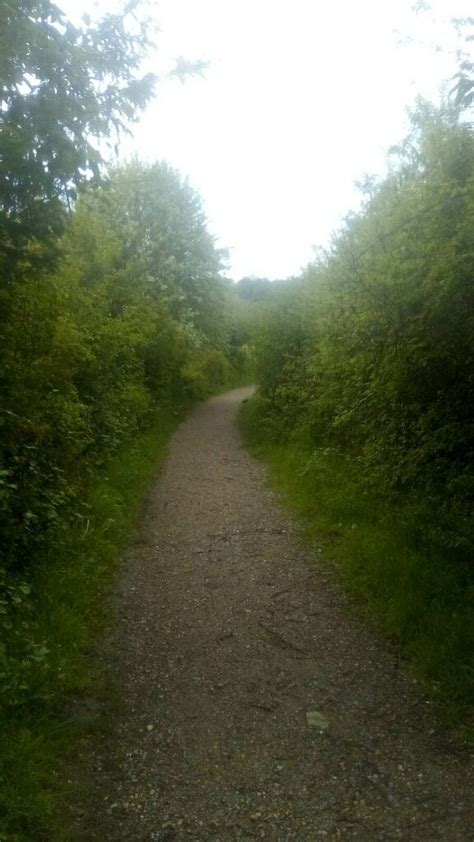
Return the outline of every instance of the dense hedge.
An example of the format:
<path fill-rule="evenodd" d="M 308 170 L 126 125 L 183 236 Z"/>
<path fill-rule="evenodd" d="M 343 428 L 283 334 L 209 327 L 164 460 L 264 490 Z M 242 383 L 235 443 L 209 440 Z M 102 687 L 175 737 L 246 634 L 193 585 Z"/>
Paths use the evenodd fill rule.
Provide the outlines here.
<path fill-rule="evenodd" d="M 454 673 L 465 697 L 472 677 L 473 624 L 472 617 L 474 530 L 474 141 L 471 131 L 457 122 L 456 114 L 421 106 L 415 116 L 411 136 L 394 154 L 391 170 L 383 182 L 366 184 L 362 211 L 349 217 L 329 252 L 308 267 L 301 279 L 276 286 L 271 303 L 261 304 L 261 326 L 256 335 L 260 396 L 252 417 L 253 440 L 283 446 L 283 450 L 268 450 L 269 458 L 297 464 L 306 495 L 305 512 L 330 510 L 332 534 L 343 533 L 347 518 L 336 511 L 354 512 L 367 523 L 367 533 L 345 539 L 349 581 L 379 613 L 384 623 L 413 650 L 424 636 L 426 672 L 449 684 Z M 377 540 L 369 537 L 379 529 Z"/>
<path fill-rule="evenodd" d="M 3 566 L 27 569 L 39 544 L 48 539 L 53 528 L 64 528 L 68 517 L 84 517 L 79 497 L 85 479 L 126 440 L 147 424 L 157 404 L 168 404 L 187 395 L 202 397 L 232 376 L 227 356 L 228 320 L 225 311 L 225 286 L 217 274 L 221 261 L 207 232 L 197 196 L 165 165 L 146 168 L 137 164 L 116 173 L 107 190 L 84 196 L 74 213 L 62 245 L 62 260 L 54 274 L 25 267 L 13 290 L 3 291 L 8 305 L 8 321 L 2 326 L 2 335 L 1 540 Z"/>
<path fill-rule="evenodd" d="M 26 627 L 16 623 L 29 591 L 28 577 L 53 546 L 59 551 L 69 529 L 88 524 L 87 488 L 118 449 L 151 424 L 158 410 L 176 410 L 234 381 L 246 360 L 233 341 L 231 292 L 218 273 L 222 259 L 208 233 L 198 197 L 167 164 L 144 166 L 136 162 L 113 173 L 107 188 L 84 193 L 69 221 L 68 229 L 59 245 L 61 258 L 54 273 L 25 262 L 2 292 L 3 313 L 1 354 L 0 533 L 0 605 L 2 636 L 0 643 L 0 686 L 4 686 L 4 700 L 17 702 L 29 695 L 8 691 L 19 641 Z"/>
<path fill-rule="evenodd" d="M 400 149 L 390 175 L 378 185 L 367 185 L 367 198 L 362 212 L 349 218 L 328 255 L 308 268 L 302 281 L 285 286 L 278 295 L 274 313 L 260 339 L 260 381 L 276 434 L 304 433 L 315 445 L 342 448 L 358 457 L 364 478 L 389 491 L 396 490 L 430 501 L 437 511 L 432 523 L 438 541 L 458 550 L 460 557 L 473 547 L 474 361 L 474 138 L 468 129 L 458 125 L 449 114 L 436 113 L 425 107 L 416 116 L 412 135 Z"/>

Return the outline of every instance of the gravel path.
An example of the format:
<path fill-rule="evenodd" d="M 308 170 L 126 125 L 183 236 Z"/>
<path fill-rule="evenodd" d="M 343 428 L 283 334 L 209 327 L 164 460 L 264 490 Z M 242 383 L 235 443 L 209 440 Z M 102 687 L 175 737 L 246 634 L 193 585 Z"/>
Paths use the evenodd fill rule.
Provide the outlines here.
<path fill-rule="evenodd" d="M 389 650 L 354 617 L 336 585 L 302 545 L 297 526 L 279 506 L 277 495 L 265 487 L 265 470 L 242 449 L 236 421 L 239 404 L 250 390 L 238 390 L 204 403 L 175 434 L 167 463 L 151 492 L 142 523 L 129 550 L 119 596 L 113 649 L 121 699 L 112 732 L 84 761 L 95 784 L 84 813 L 76 818 L 74 838 L 86 840 L 265 840 L 309 842 L 313 840 L 434 840 L 458 842 L 474 839 L 468 753 L 436 725 L 428 704 Z"/>

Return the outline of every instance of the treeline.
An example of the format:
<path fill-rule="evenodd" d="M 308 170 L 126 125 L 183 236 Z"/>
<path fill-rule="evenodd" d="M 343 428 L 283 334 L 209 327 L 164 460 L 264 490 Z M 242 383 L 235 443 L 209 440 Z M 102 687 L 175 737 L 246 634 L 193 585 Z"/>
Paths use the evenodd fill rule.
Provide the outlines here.
<path fill-rule="evenodd" d="M 167 164 L 146 166 L 137 162 L 114 172 L 106 188 L 84 193 L 78 202 L 60 244 L 61 256 L 55 272 L 28 267 L 17 280 L 10 301 L 7 296 L 8 319 L 3 328 L 2 395 L 5 401 L 2 422 L 1 529 L 3 566 L 27 569 L 36 550 L 65 515 L 81 518 L 80 498 L 85 479 L 128 439 L 149 422 L 157 405 L 201 398 L 233 379 L 241 363 L 238 349 L 231 347 L 231 292 L 218 273 L 222 260 L 208 232 L 198 197 Z"/>
<path fill-rule="evenodd" d="M 474 530 L 474 469 L 474 140 L 470 128 L 462 123 L 455 108 L 439 110 L 421 103 L 414 115 L 411 134 L 392 154 L 390 173 L 383 181 L 365 183 L 363 210 L 349 216 L 329 250 L 308 267 L 302 278 L 276 287 L 271 305 L 261 303 L 261 324 L 257 333 L 259 398 L 247 415 L 251 439 L 273 458 L 285 484 L 299 483 L 300 504 L 309 518 L 325 526 L 334 553 L 345 555 L 345 573 L 350 587 L 367 601 L 385 627 L 415 659 L 421 672 L 451 697 L 468 698 L 472 683 L 473 624 L 472 617 Z"/>
<path fill-rule="evenodd" d="M 72 529 L 90 529 L 90 491 L 105 473 L 112 457 L 154 423 L 160 411 L 165 425 L 170 414 L 243 376 L 246 360 L 231 285 L 222 278 L 223 257 L 207 229 L 200 198 L 182 178 L 166 164 L 145 165 L 137 161 L 111 169 L 98 150 L 114 146 L 152 94 L 156 80 L 150 75 L 140 76 L 140 64 L 150 46 L 139 4 L 133 3 L 94 22 L 87 16 L 74 25 L 52 0 L 4 2 L 0 47 L 0 474 L 0 691 L 5 705 L 23 705 L 36 681 L 28 677 L 45 665 L 48 644 L 34 628 L 32 616 L 38 614 L 38 587 L 31 580 L 61 553 Z"/>
<path fill-rule="evenodd" d="M 79 523 L 87 524 L 88 510 L 84 498 L 85 488 L 120 447 L 152 423 L 158 407 L 177 409 L 236 381 L 243 373 L 246 355 L 233 341 L 232 292 L 220 276 L 221 256 L 207 230 L 199 196 L 166 164 L 143 165 L 139 161 L 113 171 L 106 186 L 82 193 L 57 249 L 60 253 L 55 271 L 29 265 L 17 272 L 11 295 L 3 293 L 8 316 L 3 326 L 1 393 L 4 401 L 2 416 L 0 521 L 1 565 L 9 582 L 3 606 L 8 613 L 20 596 L 14 585 L 17 574 L 27 574 L 46 548 L 61 543 L 61 535 Z"/>
<path fill-rule="evenodd" d="M 249 366 L 244 313 L 230 283 L 221 276 L 224 260 L 207 228 L 200 198 L 179 174 L 164 163 L 110 166 L 99 150 L 112 149 L 151 97 L 156 79 L 139 71 L 150 45 L 140 3 L 130 3 L 94 22 L 87 15 L 73 24 L 52 0 L 5 0 L 0 33 L 0 726 L 0 838 L 19 839 L 65 838 L 64 819 L 60 817 L 66 789 L 64 767 L 69 752 L 77 749 L 81 733 L 71 709 L 81 694 L 101 695 L 104 678 L 92 653 L 108 619 L 107 599 L 118 559 L 132 529 L 140 501 L 177 423 L 196 401 L 246 378 Z M 194 67 L 181 59 L 176 70 L 180 78 Z"/>
<path fill-rule="evenodd" d="M 1 360 L 0 585 L 0 691 L 3 713 L 0 717 L 4 738 L 0 774 L 0 833 L 22 826 L 27 838 L 39 838 L 40 827 L 48 827 L 56 808 L 44 801 L 45 793 L 58 787 L 47 767 L 57 767 L 68 747 L 52 752 L 50 742 L 69 698 L 99 684 L 88 653 L 100 628 L 112 575 L 137 504 L 174 424 L 193 403 L 248 376 L 248 355 L 242 345 L 238 303 L 229 283 L 219 275 L 223 259 L 207 229 L 199 197 L 167 164 L 146 165 L 136 162 L 112 171 L 105 186 L 83 190 L 70 215 L 63 236 L 54 243 L 54 268 L 50 268 L 50 244 L 29 244 L 35 260 L 21 259 L 11 283 L 4 286 Z M 12 769 L 15 785 L 7 784 Z"/>

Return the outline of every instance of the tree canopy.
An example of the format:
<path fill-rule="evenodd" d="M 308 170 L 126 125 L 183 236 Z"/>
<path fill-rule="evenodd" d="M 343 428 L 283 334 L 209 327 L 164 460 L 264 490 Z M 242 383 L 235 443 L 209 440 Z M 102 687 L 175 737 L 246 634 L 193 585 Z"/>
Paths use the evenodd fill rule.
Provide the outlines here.
<path fill-rule="evenodd" d="M 135 13 L 137 2 L 129 3 L 122 12 L 108 15 L 93 25 L 86 16 L 79 26 L 73 25 L 57 5 L 49 0 L 2 0 L 0 7 L 0 268 L 5 274 L 31 241 L 51 241 L 63 230 L 65 206 L 75 197 L 78 185 L 99 178 L 102 160 L 98 142 L 104 139 L 115 140 L 146 103 L 153 89 L 154 76 L 140 74 L 140 65 L 148 45 L 143 26 Z"/>

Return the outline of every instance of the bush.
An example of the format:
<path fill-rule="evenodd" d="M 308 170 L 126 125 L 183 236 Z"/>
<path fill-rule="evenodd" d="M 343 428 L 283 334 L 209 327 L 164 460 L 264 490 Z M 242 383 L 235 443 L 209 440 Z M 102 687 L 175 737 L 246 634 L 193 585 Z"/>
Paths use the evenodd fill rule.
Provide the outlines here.
<path fill-rule="evenodd" d="M 196 356 L 184 366 L 182 373 L 188 394 L 197 399 L 201 400 L 220 389 L 231 384 L 235 374 L 229 362 L 222 351 L 216 350 L 209 350 Z"/>
<path fill-rule="evenodd" d="M 448 696 L 450 682 L 466 695 L 472 674 L 468 666 L 472 628 L 469 618 L 473 592 L 472 557 L 474 550 L 474 319 L 472 230 L 474 222 L 474 139 L 469 129 L 458 124 L 456 114 L 422 105 L 414 116 L 413 129 L 385 181 L 367 184 L 364 210 L 348 217 L 330 252 L 310 266 L 300 281 L 277 289 L 265 309 L 266 317 L 256 343 L 261 392 L 251 427 L 264 435 L 265 451 L 300 455 L 306 497 L 318 512 L 324 511 L 326 495 L 331 495 L 336 523 L 345 520 L 344 510 L 368 507 L 380 512 L 381 528 L 368 524 L 369 512 L 353 518 L 364 523 L 364 530 L 344 537 L 345 568 L 350 586 L 371 605 L 388 632 L 400 638 L 407 651 L 418 654 L 426 674 L 441 681 Z M 341 489 L 340 500 L 335 491 L 331 470 Z"/>

